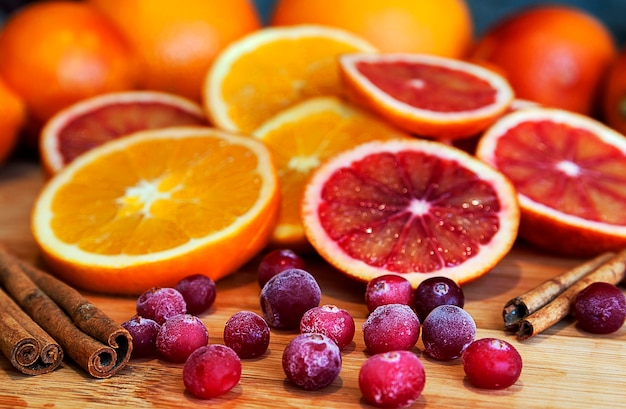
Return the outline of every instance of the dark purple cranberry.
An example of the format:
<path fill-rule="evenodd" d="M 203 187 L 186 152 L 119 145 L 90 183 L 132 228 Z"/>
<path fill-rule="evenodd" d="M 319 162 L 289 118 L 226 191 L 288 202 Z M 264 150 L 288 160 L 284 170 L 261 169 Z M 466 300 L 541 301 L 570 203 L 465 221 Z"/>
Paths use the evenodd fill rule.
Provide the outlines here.
<path fill-rule="evenodd" d="M 159 288 L 155 287 L 145 291 L 139 297 L 136 306 L 137 315 L 154 320 L 161 326 L 168 318 L 173 316 L 186 313 L 186 304 L 181 293 L 173 288 Z"/>
<path fill-rule="evenodd" d="M 160 325 L 156 321 L 136 315 L 126 322 L 122 323 L 122 327 L 126 329 L 131 335 L 133 344 L 132 357 L 135 358 L 152 356 L 156 356 L 157 352 L 156 345 L 156 337 L 159 331 Z"/>
<path fill-rule="evenodd" d="M 460 286 L 454 281 L 446 277 L 431 277 L 421 282 L 415 290 L 414 295 L 414 308 L 422 323 L 428 314 L 436 307 L 443 305 L 455 305 L 463 309 L 465 299 L 464 294 Z"/>
<path fill-rule="evenodd" d="M 231 316 L 226 323 L 224 330 L 224 341 L 226 345 L 234 350 L 240 358 L 254 358 L 263 355 L 269 346 L 270 336 L 270 330 L 266 321 L 256 313 L 249 311 L 240 311 Z"/>
<path fill-rule="evenodd" d="M 181 293 L 186 303 L 188 313 L 198 315 L 208 310 L 213 304 L 216 298 L 216 284 L 212 279 L 204 275 L 197 274 L 195 275 L 187 276 L 179 281 L 176 286 L 175 289 Z"/>
<path fill-rule="evenodd" d="M 422 325 L 422 339 L 424 346 L 425 352 L 437 360 L 448 361 L 460 357 L 467 346 L 474 340 L 476 333 L 476 327 L 475 322 L 469 313 L 457 306 L 453 305 L 442 305 L 437 307 L 427 316 Z"/>
<path fill-rule="evenodd" d="M 301 388 L 308 390 L 317 390 L 329 385 L 336 379 L 340 372 L 342 364 L 341 353 L 336 343 L 325 335 L 317 333 L 305 333 L 297 336 L 291 340 L 284 350 L 282 358 L 282 365 L 285 373 L 288 379 Z"/>
<path fill-rule="evenodd" d="M 573 304 L 573 311 L 578 321 L 578 326 L 583 330 L 591 333 L 604 334 L 615 332 L 621 328 L 626 319 L 626 297 L 619 288 L 612 284 L 604 282 L 596 282 L 591 284 L 579 292 L 575 298 Z"/>
<path fill-rule="evenodd" d="M 368 282 L 365 293 L 365 299 L 369 312 L 374 311 L 379 306 L 387 304 L 404 304 L 412 307 L 414 298 L 412 285 L 407 279 L 399 275 L 393 274 L 387 274 L 373 278 Z"/>
<path fill-rule="evenodd" d="M 305 262 L 299 255 L 292 250 L 288 249 L 276 249 L 265 255 L 261 261 L 258 268 L 258 283 L 261 288 L 274 276 L 281 272 L 291 268 L 305 269 Z"/>

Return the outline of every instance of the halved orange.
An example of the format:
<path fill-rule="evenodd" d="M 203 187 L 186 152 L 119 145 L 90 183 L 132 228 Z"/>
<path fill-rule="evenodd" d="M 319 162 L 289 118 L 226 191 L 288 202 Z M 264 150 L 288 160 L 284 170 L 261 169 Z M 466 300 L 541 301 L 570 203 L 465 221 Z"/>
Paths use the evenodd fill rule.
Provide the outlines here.
<path fill-rule="evenodd" d="M 522 211 L 520 235 L 528 241 L 550 252 L 578 257 L 590 256 L 605 251 L 623 249 L 626 245 L 626 137 L 588 117 L 567 111 L 548 108 L 536 107 L 516 111 L 505 116 L 485 132 L 478 144 L 477 156 L 498 169 L 508 177 L 516 187 Z"/>
<path fill-rule="evenodd" d="M 475 64 L 459 60 L 423 54 L 408 54 L 396 53 L 380 54 L 353 53 L 339 56 L 340 72 L 351 93 L 352 98 L 359 103 L 371 109 L 399 127 L 422 136 L 449 140 L 473 136 L 484 130 L 508 109 L 514 97 L 512 89 L 504 77 L 493 71 Z"/>
<path fill-rule="evenodd" d="M 416 287 L 422 280 L 435 276 L 446 276 L 462 284 L 486 274 L 509 252 L 516 238 L 519 222 L 519 207 L 513 185 L 497 170 L 459 149 L 433 141 L 411 138 L 365 143 L 337 155 L 315 170 L 305 189 L 301 211 L 305 233 L 312 245 L 328 262 L 349 276 L 366 281 L 385 274 L 398 274 L 404 276 Z"/>
<path fill-rule="evenodd" d="M 79 155 L 94 147 L 111 140 L 140 130 L 155 129 L 172 126 L 195 125 L 208 125 L 208 121 L 201 106 L 188 99 L 168 93 L 152 91 L 127 91 L 104 94 L 82 100 L 62 110 L 53 116 L 42 129 L 40 141 L 40 156 L 42 165 L 47 174 L 54 174 Z"/>
<path fill-rule="evenodd" d="M 374 47 L 359 37 L 342 29 L 311 25 L 296 25 L 296 26 L 265 28 L 250 34 L 232 43 L 217 56 L 206 78 L 203 92 L 205 108 L 211 121 L 217 126 L 225 130 L 250 133 L 266 120 L 286 108 L 311 97 L 323 95 L 344 95 L 345 91 L 339 77 L 336 58 L 341 53 L 374 51 Z"/>
<path fill-rule="evenodd" d="M 79 288 L 104 293 L 137 294 L 153 286 L 172 286 L 184 276 L 197 273 L 204 274 L 216 280 L 235 271 L 266 245 L 273 229 L 279 207 L 278 179 L 271 152 L 263 143 L 247 136 L 234 135 L 206 127 L 173 127 L 157 130 L 147 130 L 103 144 L 81 155 L 54 176 L 43 188 L 34 204 L 31 227 L 36 241 L 48 266 L 62 279 Z"/>
<path fill-rule="evenodd" d="M 405 137 L 411 137 L 388 124 L 379 118 L 336 97 L 314 97 L 284 110 L 268 120 L 252 134 L 270 147 L 274 154 L 279 175 L 281 188 L 281 208 L 278 222 L 272 237 L 272 244 L 277 247 L 304 249 L 308 248 L 300 216 L 300 204 L 305 184 L 312 170 L 330 157 L 359 143 L 372 140 Z"/>

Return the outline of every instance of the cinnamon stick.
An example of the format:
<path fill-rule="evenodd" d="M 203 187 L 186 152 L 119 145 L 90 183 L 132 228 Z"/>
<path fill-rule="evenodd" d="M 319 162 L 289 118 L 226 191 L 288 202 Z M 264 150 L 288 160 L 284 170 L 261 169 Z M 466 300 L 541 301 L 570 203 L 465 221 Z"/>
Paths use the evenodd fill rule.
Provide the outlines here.
<path fill-rule="evenodd" d="M 582 278 L 541 309 L 521 320 L 517 334 L 518 339 L 525 340 L 540 333 L 558 322 L 567 316 L 570 312 L 572 302 L 578 293 L 589 285 L 595 282 L 605 282 L 613 284 L 617 284 L 626 278 L 626 248 L 613 256 L 607 261 L 590 273 Z"/>
<path fill-rule="evenodd" d="M 518 326 L 524 318 L 532 314 L 547 304 L 572 285 L 607 261 L 616 254 L 612 252 L 607 252 L 572 269 L 558 276 L 546 281 L 539 286 L 523 294 L 508 301 L 503 308 L 503 318 L 506 329 L 511 329 Z"/>
<path fill-rule="evenodd" d="M 69 356 L 92 376 L 98 378 L 107 378 L 118 372 L 129 361 L 132 348 L 132 339 L 127 330 L 116 324 L 75 290 L 52 276 L 19 260 L 0 245 L 0 283 L 22 309 L 26 313 L 60 344 Z"/>
<path fill-rule="evenodd" d="M 25 374 L 32 375 L 38 375 L 50 372 L 57 368 L 61 363 L 63 358 L 63 352 L 60 346 L 40 327 L 26 314 L 19 307 L 4 291 L 0 288 L 0 335 L 0 348 L 4 354 L 15 368 Z"/>

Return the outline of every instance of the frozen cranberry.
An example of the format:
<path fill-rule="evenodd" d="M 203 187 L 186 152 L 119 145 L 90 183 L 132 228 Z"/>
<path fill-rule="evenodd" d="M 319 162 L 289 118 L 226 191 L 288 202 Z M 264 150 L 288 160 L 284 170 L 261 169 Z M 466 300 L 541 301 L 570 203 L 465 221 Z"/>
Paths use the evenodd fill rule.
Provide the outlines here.
<path fill-rule="evenodd" d="M 312 308 L 305 312 L 300 323 L 300 329 L 301 333 L 321 333 L 327 336 L 337 343 L 338 347 L 342 350 L 352 342 L 355 332 L 355 323 L 353 318 L 347 310 L 339 308 L 334 305 L 324 305 Z"/>
<path fill-rule="evenodd" d="M 212 279 L 204 275 L 196 274 L 184 278 L 179 281 L 176 286 L 175 289 L 180 292 L 184 299 L 187 307 L 187 312 L 191 314 L 198 315 L 208 310 L 213 304 L 216 298 L 216 284 Z"/>
<path fill-rule="evenodd" d="M 394 408 L 408 407 L 419 398 L 425 386 L 426 376 L 422 363 L 416 355 L 408 351 L 393 351 L 374 355 L 368 358 L 360 368 L 358 381 L 360 390 L 365 400 L 371 404 L 379 407 Z"/>
<path fill-rule="evenodd" d="M 321 290 L 315 278 L 309 272 L 299 269 L 288 269 L 271 278 L 266 284 L 261 291 L 260 298 L 261 309 L 265 319 L 271 328 L 282 329 L 292 329 L 299 328 L 301 318 L 306 311 L 319 305 L 321 298 Z"/>
<path fill-rule="evenodd" d="M 436 308 L 427 316 L 422 325 L 422 340 L 424 344 L 424 349 L 429 355 L 438 360 L 446 361 L 458 358 L 474 339 L 476 334 L 476 327 L 475 322 L 468 312 L 457 306 L 453 305 L 443 305 Z"/>
<path fill-rule="evenodd" d="M 431 277 L 421 282 L 415 290 L 414 295 L 414 304 L 415 310 L 422 323 L 429 313 L 436 307 L 443 305 L 454 305 L 463 308 L 465 299 L 464 294 L 460 286 L 454 281 L 446 277 Z"/>
<path fill-rule="evenodd" d="M 181 363 L 185 361 L 191 353 L 200 347 L 208 344 L 208 331 L 205 326 L 199 318 L 190 314 L 180 314 L 168 319 L 161 327 L 157 335 L 156 342 L 156 346 L 158 351 L 163 357 L 169 361 L 177 363 Z"/>
<path fill-rule="evenodd" d="M 503 340 L 492 338 L 482 338 L 471 343 L 463 353 L 462 356 L 463 367 L 468 380 L 476 387 L 488 389 L 502 389 L 511 386 L 518 380 L 522 370 L 522 358 L 516 349 L 509 343 Z"/>
<path fill-rule="evenodd" d="M 186 313 L 186 304 L 181 293 L 173 288 L 161 288 L 153 287 L 140 295 L 137 301 L 136 307 L 137 315 L 154 320 L 161 325 L 170 317 L 180 314 Z"/>
<path fill-rule="evenodd" d="M 326 387 L 336 379 L 340 372 L 342 363 L 340 350 L 335 342 L 323 334 L 313 333 L 305 333 L 297 336 L 290 341 L 283 351 L 282 360 L 282 365 L 285 373 L 288 379 L 301 388 L 308 390 L 317 390 Z"/>
<path fill-rule="evenodd" d="M 292 250 L 288 249 L 276 249 L 265 255 L 261 261 L 258 268 L 258 282 L 261 288 L 274 276 L 281 272 L 291 268 L 305 269 L 305 262 L 299 255 Z"/>
<path fill-rule="evenodd" d="M 573 304 L 573 311 L 578 321 L 578 326 L 583 330 L 591 333 L 604 334 L 615 332 L 621 328 L 626 319 L 626 297 L 619 288 L 612 284 L 604 282 L 596 282 L 591 284 L 579 292 L 575 298 Z"/>
<path fill-rule="evenodd" d="M 130 334 L 132 338 L 132 342 L 133 346 L 132 355 L 135 358 L 151 356 L 155 356 L 157 352 L 156 347 L 156 337 L 160 327 L 156 321 L 136 315 L 126 322 L 122 323 L 122 327 L 126 329 Z"/>
<path fill-rule="evenodd" d="M 366 347 L 373 354 L 398 350 L 410 350 L 416 343 L 419 338 L 420 330 L 420 323 L 418 317 L 410 307 L 404 304 L 388 304 L 377 307 L 363 323 L 363 334 Z"/>
<path fill-rule="evenodd" d="M 387 304 L 404 304 L 412 306 L 414 297 L 411 283 L 405 278 L 399 275 L 391 274 L 387 274 L 373 278 L 368 283 L 365 292 L 365 300 L 369 312 L 375 311 L 376 307 Z"/>
<path fill-rule="evenodd" d="M 231 316 L 226 323 L 224 330 L 224 341 L 226 345 L 234 350 L 240 358 L 254 358 L 262 355 L 268 349 L 270 338 L 270 330 L 268 325 L 264 319 L 254 312 L 248 311 L 240 311 Z"/>
<path fill-rule="evenodd" d="M 239 383 L 241 377 L 242 369 L 241 361 L 233 350 L 226 346 L 217 344 L 203 346 L 195 350 L 188 358 L 183 367 L 183 381 L 186 388 L 191 394 L 199 398 L 206 399 L 217 397 L 227 392 Z"/>

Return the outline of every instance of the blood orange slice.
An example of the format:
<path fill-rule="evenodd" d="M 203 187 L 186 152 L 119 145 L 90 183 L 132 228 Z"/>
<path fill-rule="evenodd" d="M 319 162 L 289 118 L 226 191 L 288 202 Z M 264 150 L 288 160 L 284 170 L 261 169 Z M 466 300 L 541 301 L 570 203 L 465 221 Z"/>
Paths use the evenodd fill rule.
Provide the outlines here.
<path fill-rule="evenodd" d="M 588 117 L 562 110 L 537 107 L 523 109 L 504 116 L 483 135 L 478 145 L 477 156 L 497 168 L 511 180 L 518 192 L 522 213 L 520 236 L 540 247 L 555 253 L 581 257 L 594 255 L 603 251 L 620 249 L 626 246 L 626 137 Z"/>
<path fill-rule="evenodd" d="M 454 139 L 473 136 L 485 129 L 507 110 L 514 97 L 512 89 L 506 80 L 495 72 L 475 64 L 448 58 L 418 54 L 380 54 L 352 53 L 339 56 L 340 72 L 354 99 L 358 102 L 370 108 L 399 127 L 422 136 L 444 139 Z"/>
<path fill-rule="evenodd" d="M 195 125 L 209 125 L 203 109 L 193 101 L 168 93 L 152 91 L 125 91 L 105 94 L 80 101 L 59 112 L 48 121 L 42 131 L 40 142 L 40 153 L 42 165 L 47 174 L 54 174 L 84 152 L 113 139 L 141 130 L 162 128 L 172 126 Z"/>
<path fill-rule="evenodd" d="M 396 140 L 364 143 L 335 156 L 315 170 L 305 189 L 301 211 L 306 236 L 322 257 L 347 275 L 366 281 L 381 275 L 393 273 L 403 275 L 415 286 L 425 279 L 435 276 L 446 276 L 462 284 L 486 274 L 508 253 L 515 240 L 519 223 L 519 208 L 514 187 L 502 174 L 472 156 L 453 147 L 436 142 L 416 139 Z"/>

